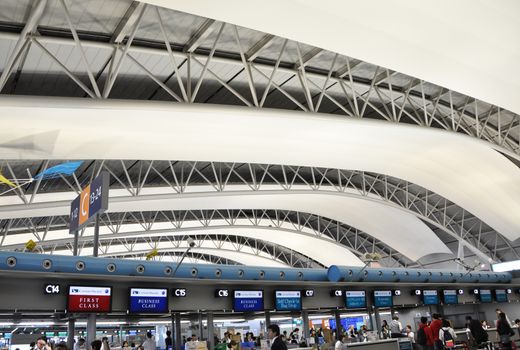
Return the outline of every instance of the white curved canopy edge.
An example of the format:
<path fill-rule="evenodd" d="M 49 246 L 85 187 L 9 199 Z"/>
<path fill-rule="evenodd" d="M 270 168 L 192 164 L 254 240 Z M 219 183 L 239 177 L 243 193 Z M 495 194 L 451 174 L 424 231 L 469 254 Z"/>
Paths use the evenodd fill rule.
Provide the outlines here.
<path fill-rule="evenodd" d="M 10 127 L 0 129 L 0 139 L 5 140 L 0 150 L 0 159 L 134 159 L 163 160 L 167 159 L 278 164 L 361 170 L 388 175 L 409 181 L 440 194 L 478 217 L 511 241 L 520 237 L 520 169 L 486 143 L 471 137 L 435 129 L 361 119 L 356 119 L 282 110 L 271 110 L 229 106 L 177 104 L 157 102 L 73 99 L 2 97 L 0 101 L 0 122 Z"/>
<path fill-rule="evenodd" d="M 313 233 L 301 233 L 294 230 L 263 227 L 249 227 L 241 225 L 234 227 L 227 225 L 220 226 L 196 227 L 180 229 L 173 229 L 171 223 L 155 223 L 151 231 L 146 231 L 138 224 L 121 224 L 120 231 L 115 235 L 120 239 L 130 239 L 140 236 L 152 237 L 161 236 L 208 235 L 229 235 L 256 239 L 291 249 L 311 258 L 326 266 L 341 264 L 352 266 L 364 266 L 363 262 L 347 248 L 329 238 L 319 237 Z M 35 237 L 31 234 L 7 235 L 5 244 L 5 248 L 20 245 Z M 54 240 L 72 239 L 67 230 L 56 230 L 48 233 L 46 245 L 52 245 Z M 106 254 L 110 255 L 128 251 L 123 245 L 112 242 L 107 248 Z M 105 241 L 114 236 L 113 232 L 103 225 L 100 229 L 100 240 Z M 147 243 L 133 245 L 133 250 L 151 250 L 151 245 Z M 202 240 L 202 246 L 197 246 L 196 249 L 215 247 L 212 242 Z M 171 242 L 161 242 L 158 248 L 174 248 Z M 231 249 L 232 243 L 223 242 L 221 247 Z M 272 259 L 267 253 L 262 252 L 257 256 Z M 253 254 L 253 249 L 244 245 L 243 250 Z M 92 237 L 94 233 L 90 230 L 86 232 L 86 237 Z M 245 262 L 229 256 L 230 259 L 243 263 Z M 59 252 L 56 248 L 52 251 Z M 274 263 L 279 264 L 276 260 Z"/>
<path fill-rule="evenodd" d="M 125 212 L 148 211 L 225 209 L 274 209 L 295 211 L 315 214 L 339 221 L 361 230 L 383 242 L 414 261 L 429 254 L 442 253 L 451 254 L 449 248 L 417 217 L 404 211 L 379 201 L 374 201 L 336 192 L 284 190 L 272 191 L 229 191 L 222 192 L 196 193 L 130 196 L 113 196 L 113 190 L 111 194 L 108 212 Z M 32 207 L 26 206 L 0 207 L 0 218 L 25 217 L 29 216 L 34 217 L 56 215 L 68 215 L 71 201 L 61 201 L 59 202 L 38 204 Z M 320 247 L 321 243 L 307 240 L 310 249 L 318 248 L 328 255 L 333 251 Z M 352 258 L 359 259 L 349 252 Z"/>
<path fill-rule="evenodd" d="M 431 2 L 392 0 L 383 1 L 373 0 L 358 1 L 348 0 L 305 1 L 299 0 L 267 0 L 252 10 L 240 0 L 213 1 L 209 0 L 188 1 L 182 0 L 142 0 L 148 3 L 226 22 L 287 38 L 345 55 L 413 76 L 499 106 L 520 114 L 520 101 L 517 97 L 520 90 L 520 46 L 517 41 L 520 36 L 520 21 L 516 18 L 520 10 L 520 2 L 513 0 L 496 1 L 444 0 Z"/>

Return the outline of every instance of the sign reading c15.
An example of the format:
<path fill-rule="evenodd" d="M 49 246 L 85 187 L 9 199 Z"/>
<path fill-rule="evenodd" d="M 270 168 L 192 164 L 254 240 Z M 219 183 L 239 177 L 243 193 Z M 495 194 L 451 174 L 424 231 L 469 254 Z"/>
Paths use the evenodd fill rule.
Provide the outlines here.
<path fill-rule="evenodd" d="M 97 214 L 101 214 L 108 209 L 109 178 L 109 174 L 106 172 L 102 172 L 99 176 L 94 179 L 88 186 L 81 191 L 80 195 L 73 200 L 71 204 L 70 217 L 70 233 L 77 231 L 89 223 L 91 219 Z"/>

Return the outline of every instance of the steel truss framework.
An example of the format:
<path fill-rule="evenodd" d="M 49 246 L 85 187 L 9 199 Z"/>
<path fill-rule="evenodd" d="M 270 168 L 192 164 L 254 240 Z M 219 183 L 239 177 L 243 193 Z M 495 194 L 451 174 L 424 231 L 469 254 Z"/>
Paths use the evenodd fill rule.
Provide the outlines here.
<path fill-rule="evenodd" d="M 66 0 L 37 0 L 23 23 L 5 23 L 0 26 L 0 38 L 17 39 L 0 78 L 0 92 L 15 94 L 17 84 L 24 73 L 24 65 L 31 50 L 39 50 L 79 87 L 77 96 L 106 99 L 115 96 L 128 77 L 121 73 L 124 66 L 131 65 L 139 70 L 139 75 L 154 83 L 145 99 L 162 98 L 184 103 L 226 103 L 257 107 L 296 109 L 308 112 L 333 113 L 355 118 L 373 118 L 394 122 L 410 123 L 462 133 L 485 140 L 517 155 L 520 153 L 520 117 L 514 113 L 461 94 L 397 72 L 296 42 L 209 19 L 205 19 L 132 1 L 112 33 L 101 33 L 76 30 L 82 19 L 74 17 L 75 11 Z M 85 70 L 75 72 L 48 46 L 57 44 L 79 51 L 79 61 L 68 64 L 80 64 Z M 39 25 L 45 14 L 46 5 L 54 5 L 53 10 L 61 13 L 67 25 L 62 27 L 47 27 Z M 86 53 L 89 48 L 100 48 L 111 52 L 99 71 L 93 71 Z M 151 57 L 161 57 L 170 60 L 170 74 L 160 77 L 147 62 Z M 200 24 L 195 30 L 164 19 L 175 16 Z M 185 31 L 194 33 L 186 42 L 172 42 L 172 38 Z M 149 28 L 152 21 L 156 23 L 154 35 L 146 32 L 143 23 L 145 19 Z M 252 44 L 249 39 L 259 36 L 260 40 Z M 35 90 L 31 93 L 45 95 L 46 91 Z M 63 95 L 70 96 L 70 91 L 62 91 Z M 96 18 L 96 13 L 90 13 L 90 17 Z M 224 78 L 220 71 L 228 72 Z"/>
<path fill-rule="evenodd" d="M 324 191 L 343 193 L 382 202 L 409 212 L 426 222 L 455 253 L 459 242 L 463 242 L 465 246 L 472 248 L 465 255 L 473 255 L 477 251 L 496 261 L 518 258 L 517 247 L 476 217 L 439 195 L 414 184 L 395 178 L 383 175 L 357 171 L 265 164 L 157 161 L 113 161 L 89 161 L 84 163 L 72 177 L 30 183 L 15 191 L 22 206 L 30 207 L 38 198 L 38 194 L 68 191 L 77 192 L 103 170 L 111 174 L 111 188 L 125 190 L 132 196 L 139 197 L 145 188 L 162 187 L 177 193 L 200 192 L 203 187 L 204 193 L 231 191 L 238 185 L 243 189 L 254 191 L 270 190 L 289 191 L 293 190 Z M 301 213 L 282 215 L 277 211 L 264 210 L 260 214 L 253 211 L 237 211 L 237 215 L 246 215 L 253 223 L 264 216 L 277 220 L 281 217 L 294 224 L 296 231 L 300 227 L 310 227 L 320 234 L 326 234 L 355 251 L 369 252 L 379 248 L 382 254 L 398 261 L 387 261 L 391 265 L 396 264 L 409 266 L 414 264 L 381 242 L 366 234 L 344 224 L 313 215 Z M 45 241 L 46 232 L 57 227 L 66 227 L 68 219 L 64 217 L 12 219 L 1 220 L 2 244 L 6 235 L 24 232 L 34 232 L 37 241 Z M 3 163 L 15 182 L 19 182 L 18 178 L 26 178 L 53 165 L 53 162 L 22 162 L 12 161 Z M 144 232 L 151 227 L 155 221 L 173 214 L 157 213 L 128 213 L 122 219 L 141 224 Z M 199 220 L 203 227 L 206 220 L 214 216 L 234 222 L 232 210 L 228 212 L 216 211 L 197 214 L 191 210 L 192 220 Z M 115 234 L 120 219 L 110 215 L 103 219 Z M 174 224 L 184 215 L 177 213 L 175 218 L 167 219 Z"/>

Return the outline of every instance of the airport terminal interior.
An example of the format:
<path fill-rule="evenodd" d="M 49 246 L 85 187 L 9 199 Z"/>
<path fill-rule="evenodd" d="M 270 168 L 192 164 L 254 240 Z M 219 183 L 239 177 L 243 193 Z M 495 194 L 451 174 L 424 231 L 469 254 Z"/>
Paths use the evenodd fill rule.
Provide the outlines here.
<path fill-rule="evenodd" d="M 251 2 L 232 0 L 0 0 L 0 350 L 368 350 L 515 349 L 520 342 L 520 28 L 518 1 L 412 1 L 295 0 Z"/>

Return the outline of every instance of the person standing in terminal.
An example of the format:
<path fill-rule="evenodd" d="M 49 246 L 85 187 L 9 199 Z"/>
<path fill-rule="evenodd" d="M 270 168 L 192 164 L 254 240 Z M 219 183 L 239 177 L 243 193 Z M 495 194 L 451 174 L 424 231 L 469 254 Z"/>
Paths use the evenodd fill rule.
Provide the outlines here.
<path fill-rule="evenodd" d="M 406 336 L 410 339 L 412 343 L 415 343 L 415 336 L 413 331 L 411 325 L 406 325 L 405 330 Z"/>
<path fill-rule="evenodd" d="M 187 341 L 185 346 L 185 350 L 196 350 L 198 342 L 198 340 L 197 335 L 193 334 L 192 335 L 189 341 Z M 145 350 L 147 350 L 146 348 Z"/>
<path fill-rule="evenodd" d="M 390 338 L 390 329 L 388 324 L 386 320 L 382 320 L 382 324 L 381 333 L 382 339 L 386 339 Z"/>
<path fill-rule="evenodd" d="M 171 331 L 167 330 L 166 332 L 165 345 L 165 349 L 167 350 L 172 349 L 172 344 Z"/>
<path fill-rule="evenodd" d="M 420 320 L 419 328 L 417 332 L 416 343 L 419 350 L 432 350 L 434 345 L 433 340 L 433 336 L 431 332 L 431 330 L 427 323 L 428 321 L 427 317 L 422 316 Z"/>
<path fill-rule="evenodd" d="M 394 315 L 392 318 L 392 320 L 389 325 L 390 330 L 391 334 L 391 338 L 398 338 L 403 336 L 402 333 L 403 328 L 398 316 Z"/>
<path fill-rule="evenodd" d="M 467 315 L 469 316 L 466 316 L 466 322 L 472 338 L 473 338 L 474 342 L 478 345 L 486 343 L 488 340 L 488 334 L 482 327 L 481 323 L 477 320 L 473 320 L 471 316 Z"/>
<path fill-rule="evenodd" d="M 268 337 L 270 340 L 270 346 L 271 350 L 287 350 L 287 346 L 280 336 L 280 329 L 278 325 L 272 324 L 267 327 L 268 333 Z"/>
<path fill-rule="evenodd" d="M 501 312 L 499 314 L 499 318 L 497 321 L 497 327 L 496 329 L 502 349 L 512 349 L 511 337 L 514 336 L 514 332 L 511 327 L 506 317 L 505 313 Z"/>
<path fill-rule="evenodd" d="M 430 325 L 430 327 L 434 342 L 434 349 L 437 350 L 441 350 L 445 348 L 439 338 L 439 334 L 440 330 L 442 327 L 442 321 L 439 313 L 433 313 L 432 316 L 433 319 Z"/>
<path fill-rule="evenodd" d="M 80 349 L 84 348 L 85 340 L 84 338 L 79 338 L 77 342 L 74 344 L 73 349 L 74 350 L 80 350 Z"/>
<path fill-rule="evenodd" d="M 142 345 L 144 349 L 145 350 L 154 350 L 156 349 L 156 345 L 154 340 L 152 338 L 152 334 L 149 330 L 146 335 L 147 339 L 145 341 Z"/>

